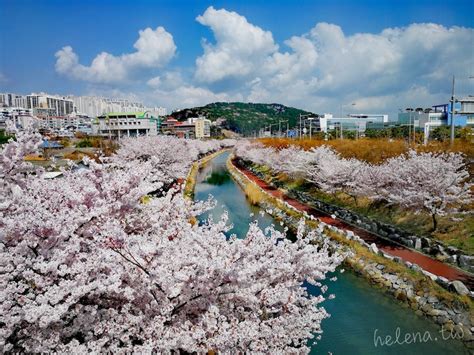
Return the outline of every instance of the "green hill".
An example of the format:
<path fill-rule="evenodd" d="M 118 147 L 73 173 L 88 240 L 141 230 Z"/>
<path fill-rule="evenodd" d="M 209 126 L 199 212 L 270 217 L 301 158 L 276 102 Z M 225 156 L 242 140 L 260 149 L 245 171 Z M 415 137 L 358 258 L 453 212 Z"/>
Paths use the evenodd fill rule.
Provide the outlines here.
<path fill-rule="evenodd" d="M 310 112 L 274 103 L 270 104 L 258 103 L 250 103 L 234 102 L 230 103 L 223 102 L 219 102 L 200 107 L 189 108 L 171 113 L 173 117 L 181 121 L 191 117 L 196 117 L 201 114 L 205 116 L 213 122 L 220 118 L 225 120 L 222 127 L 246 135 L 251 135 L 263 128 L 273 124 L 272 131 L 277 131 L 279 120 L 281 124 L 282 131 L 286 130 L 286 122 L 287 120 L 290 128 L 296 127 L 299 121 L 299 114 L 310 114 Z"/>

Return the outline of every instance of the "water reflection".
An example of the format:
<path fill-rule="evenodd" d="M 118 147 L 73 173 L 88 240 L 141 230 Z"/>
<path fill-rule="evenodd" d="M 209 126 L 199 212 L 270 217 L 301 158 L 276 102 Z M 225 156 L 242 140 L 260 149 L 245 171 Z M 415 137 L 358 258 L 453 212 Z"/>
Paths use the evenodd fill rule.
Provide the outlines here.
<path fill-rule="evenodd" d="M 216 171 L 212 171 L 211 175 L 206 178 L 205 182 L 212 185 L 218 185 L 216 186 L 222 185 L 231 179 L 229 172 L 225 170 L 220 169 Z"/>

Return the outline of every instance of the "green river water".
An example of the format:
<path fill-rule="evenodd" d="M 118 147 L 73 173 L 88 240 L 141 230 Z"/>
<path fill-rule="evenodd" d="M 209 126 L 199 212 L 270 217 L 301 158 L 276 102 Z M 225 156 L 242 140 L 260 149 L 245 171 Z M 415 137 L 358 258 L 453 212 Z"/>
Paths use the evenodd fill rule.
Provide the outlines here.
<path fill-rule="evenodd" d="M 357 276 L 348 269 L 343 273 L 336 272 L 337 281 L 328 283 L 329 289 L 328 293 L 335 293 L 336 299 L 324 301 L 324 307 L 332 316 L 322 322 L 323 333 L 322 339 L 311 348 L 311 354 L 359 354 L 363 355 L 376 354 L 470 354 L 462 342 L 451 338 L 448 333 L 441 334 L 439 327 L 432 322 L 413 313 L 414 312 L 381 291 L 374 288 L 364 279 Z M 282 228 L 268 215 L 261 216 L 260 209 L 249 204 L 243 192 L 230 176 L 225 165 L 229 153 L 224 153 L 215 158 L 199 171 L 195 191 L 195 200 L 205 200 L 211 194 L 218 204 L 210 213 L 216 219 L 226 210 L 229 215 L 229 222 L 234 226 L 230 232 L 244 238 L 248 228 L 249 223 L 257 219 L 262 229 L 275 223 L 277 228 Z M 387 336 L 391 336 L 393 343 L 382 345 L 380 340 L 385 340 Z M 407 333 L 412 340 L 410 344 L 404 342 Z M 200 217 L 202 221 L 209 218 L 209 212 Z M 394 342 L 399 328 L 398 342 Z M 315 293 L 315 289 L 310 287 L 309 291 Z"/>

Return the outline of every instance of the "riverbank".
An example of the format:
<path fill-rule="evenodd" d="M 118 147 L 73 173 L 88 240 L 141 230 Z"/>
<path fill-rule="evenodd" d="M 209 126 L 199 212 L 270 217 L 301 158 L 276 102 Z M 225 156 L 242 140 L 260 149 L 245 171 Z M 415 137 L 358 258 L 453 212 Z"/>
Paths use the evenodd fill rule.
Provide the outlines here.
<path fill-rule="evenodd" d="M 196 183 L 196 176 L 200 168 L 219 155 L 229 150 L 228 148 L 225 148 L 207 155 L 199 160 L 193 163 L 184 184 L 183 194 L 186 199 L 193 200 L 194 196 L 194 191 Z"/>
<path fill-rule="evenodd" d="M 264 174 L 266 182 L 271 177 L 272 184 L 280 186 L 297 195 L 296 200 L 310 199 L 312 204 L 316 203 L 331 215 L 333 210 L 341 212 L 338 218 L 360 226 L 377 234 L 385 236 L 409 247 L 414 248 L 438 259 L 474 273 L 474 202 L 469 203 L 468 200 L 449 203 L 449 213 L 439 213 L 435 215 L 421 205 L 408 207 L 402 203 L 390 203 L 382 196 L 376 198 L 377 192 L 373 191 L 372 197 L 362 196 L 355 191 L 364 185 L 362 181 L 352 187 L 350 183 L 331 191 L 326 188 L 318 188 L 318 183 L 309 183 L 303 176 L 293 175 L 280 171 L 272 171 L 264 164 L 260 166 L 254 165 L 255 170 Z M 386 164 L 390 158 L 400 157 L 408 154 L 409 148 L 405 142 L 395 140 L 391 141 L 383 140 L 330 141 L 282 139 L 261 139 L 261 143 L 282 152 L 289 147 L 307 150 L 325 146 L 340 154 L 341 159 L 356 159 L 363 164 L 367 163 L 372 167 Z M 462 168 L 457 168 L 457 172 L 470 173 L 470 177 L 459 186 L 468 184 L 474 177 L 474 165 L 472 144 L 458 142 L 456 147 L 437 145 L 410 147 L 421 153 L 431 152 L 444 155 L 443 160 L 449 159 L 446 152 L 451 151 L 459 153 L 464 152 L 463 156 L 457 155 L 462 161 Z M 433 171 L 422 179 L 433 181 L 437 172 Z M 436 183 L 442 191 L 442 176 Z M 301 157 L 311 153 L 301 152 L 296 155 Z M 415 187 L 415 191 L 420 191 L 421 187 Z M 415 174 L 416 178 L 421 178 L 420 174 Z M 407 177 L 401 181 L 411 181 Z M 436 193 L 437 189 L 427 194 Z M 437 197 L 443 199 L 444 194 Z"/>
<path fill-rule="evenodd" d="M 405 306 L 409 307 L 418 314 L 426 316 L 445 329 L 463 334 L 463 339 L 469 348 L 474 348 L 472 333 L 474 329 L 474 321 L 472 300 L 467 296 L 461 296 L 447 291 L 425 274 L 402 263 L 401 259 L 392 257 L 378 250 L 376 246 L 365 242 L 352 231 L 343 230 L 315 218 L 308 206 L 286 196 L 279 190 L 270 186 L 263 181 L 251 177 L 243 171 L 238 169 L 229 158 L 227 164 L 228 170 L 250 199 L 278 219 L 282 220 L 288 227 L 295 228 L 301 218 L 305 218 L 309 227 L 317 229 L 324 237 L 330 238 L 334 246 L 344 252 L 351 252 L 344 263 L 371 283 L 391 295 Z"/>
<path fill-rule="evenodd" d="M 347 231 L 352 231 L 368 244 L 374 244 L 380 251 L 394 257 L 399 258 L 411 268 L 420 271 L 424 271 L 437 283 L 446 289 L 455 291 L 461 294 L 470 294 L 474 299 L 474 292 L 469 293 L 469 289 L 474 290 L 474 277 L 469 268 L 469 263 L 463 264 L 464 270 L 456 263 L 446 263 L 446 259 L 441 259 L 425 250 L 434 249 L 438 251 L 446 250 L 452 252 L 455 260 L 462 261 L 469 258 L 458 250 L 443 247 L 424 238 L 403 234 L 389 225 L 365 218 L 343 208 L 329 204 L 314 198 L 310 193 L 301 190 L 297 191 L 273 176 L 269 171 L 265 173 L 268 169 L 239 159 L 239 167 L 252 179 L 264 182 L 261 188 L 266 188 L 265 184 L 274 188 L 270 193 L 275 194 L 275 190 L 284 191 L 283 198 L 301 203 L 300 209 L 311 209 L 311 215 L 328 224 Z M 424 246 L 428 244 L 430 248 L 422 248 L 418 245 Z M 455 280 L 463 283 L 452 284 Z"/>

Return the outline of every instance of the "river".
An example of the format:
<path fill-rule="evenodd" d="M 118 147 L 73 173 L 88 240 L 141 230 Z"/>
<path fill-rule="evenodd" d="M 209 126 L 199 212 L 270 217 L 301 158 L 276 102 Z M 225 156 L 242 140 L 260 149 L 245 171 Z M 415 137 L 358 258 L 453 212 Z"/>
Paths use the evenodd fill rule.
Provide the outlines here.
<path fill-rule="evenodd" d="M 349 354 L 353 355 L 388 354 L 427 354 L 431 355 L 460 354 L 470 354 L 462 342 L 451 338 L 448 333 L 441 334 L 439 327 L 429 320 L 419 316 L 402 304 L 372 286 L 364 279 L 355 275 L 349 269 L 342 273 L 338 272 L 327 277 L 337 276 L 337 281 L 328 283 L 330 293 L 335 293 L 336 299 L 324 301 L 324 307 L 332 316 L 322 322 L 323 333 L 321 341 L 311 347 L 311 354 Z M 278 230 L 282 228 L 272 217 L 266 214 L 262 216 L 259 208 L 250 205 L 240 187 L 231 179 L 225 164 L 230 153 L 224 153 L 215 158 L 199 171 L 195 191 L 195 200 L 206 200 L 211 194 L 217 203 L 216 208 L 200 217 L 201 222 L 211 216 L 216 220 L 226 210 L 229 215 L 229 223 L 234 226 L 229 233 L 245 238 L 249 223 L 257 219 L 262 229 L 275 223 Z M 387 336 L 391 337 L 393 344 L 389 345 L 384 342 Z M 403 341 L 407 335 L 413 341 L 409 344 Z M 398 342 L 394 342 L 398 327 L 399 331 Z M 310 292 L 318 292 L 313 288 L 309 288 Z"/>

